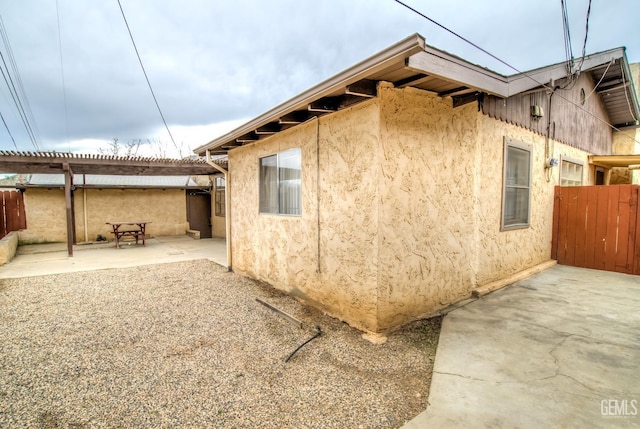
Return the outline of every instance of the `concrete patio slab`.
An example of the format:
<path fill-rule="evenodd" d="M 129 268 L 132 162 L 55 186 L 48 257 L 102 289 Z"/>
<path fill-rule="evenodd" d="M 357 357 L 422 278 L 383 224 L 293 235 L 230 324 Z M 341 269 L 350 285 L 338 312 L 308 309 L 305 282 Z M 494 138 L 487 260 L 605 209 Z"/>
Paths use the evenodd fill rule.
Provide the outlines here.
<path fill-rule="evenodd" d="M 521 428 L 560 427 L 565 428 L 640 427 L 640 299 L 640 277 L 564 266 L 556 266 L 546 271 L 486 296 L 448 314 L 444 319 L 434 367 L 428 409 L 403 427 L 409 429 L 433 427 L 462 428 Z"/>
<path fill-rule="evenodd" d="M 105 269 L 174 262 L 199 259 L 207 259 L 226 267 L 226 243 L 224 239 L 202 239 L 196 240 L 185 235 L 179 236 L 156 237 L 147 240 L 146 245 L 131 243 L 121 243 L 120 248 L 116 250 L 114 242 L 80 245 L 74 246 L 74 257 L 68 257 L 66 243 L 55 243 L 20 246 L 15 257 L 8 263 L 0 267 L 0 278 L 15 278 L 71 272 Z"/>

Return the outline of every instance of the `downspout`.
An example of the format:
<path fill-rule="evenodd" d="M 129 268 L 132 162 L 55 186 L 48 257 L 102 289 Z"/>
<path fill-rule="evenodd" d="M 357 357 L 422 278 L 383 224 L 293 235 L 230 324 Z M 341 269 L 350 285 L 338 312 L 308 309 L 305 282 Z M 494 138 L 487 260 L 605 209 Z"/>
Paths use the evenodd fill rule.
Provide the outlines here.
<path fill-rule="evenodd" d="M 224 168 L 212 161 L 209 149 L 206 149 L 206 162 L 215 169 L 223 174 L 225 179 L 225 215 L 226 239 L 227 267 L 228 271 L 232 271 L 232 261 L 231 238 L 231 216 L 230 195 L 230 191 L 229 170 Z"/>

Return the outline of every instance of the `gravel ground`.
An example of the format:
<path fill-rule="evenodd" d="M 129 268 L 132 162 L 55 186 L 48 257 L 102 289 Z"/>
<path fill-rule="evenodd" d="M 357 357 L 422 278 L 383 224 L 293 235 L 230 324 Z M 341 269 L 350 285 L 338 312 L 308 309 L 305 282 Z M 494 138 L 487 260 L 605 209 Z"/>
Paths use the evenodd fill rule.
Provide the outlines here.
<path fill-rule="evenodd" d="M 125 427 L 294 428 L 397 428 L 425 409 L 441 320 L 418 321 L 390 335 L 385 345 L 375 345 L 363 339 L 360 332 L 258 282 L 240 277 L 207 260 L 6 280 L 0 280 L 0 427 L 80 428 Z M 302 329 L 255 301 L 259 297 L 303 321 Z M 324 334 L 306 345 L 286 364 L 284 358 L 315 333 L 319 324 Z"/>

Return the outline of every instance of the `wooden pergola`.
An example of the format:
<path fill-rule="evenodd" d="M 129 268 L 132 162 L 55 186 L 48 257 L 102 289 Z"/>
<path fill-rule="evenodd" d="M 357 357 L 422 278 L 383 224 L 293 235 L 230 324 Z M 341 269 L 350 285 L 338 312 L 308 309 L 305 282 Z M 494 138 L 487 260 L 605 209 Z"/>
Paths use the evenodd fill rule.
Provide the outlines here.
<path fill-rule="evenodd" d="M 0 174 L 64 174 L 65 182 L 65 190 L 68 254 L 73 257 L 73 246 L 75 239 L 75 230 L 73 204 L 73 174 L 164 176 L 199 175 L 209 175 L 218 173 L 221 167 L 225 166 L 225 162 L 219 160 L 211 161 L 204 158 L 188 159 L 165 159 L 138 157 L 123 157 L 107 155 L 95 155 L 49 152 L 27 152 L 5 151 L 0 150 Z M 215 161 L 217 168 L 212 165 Z"/>

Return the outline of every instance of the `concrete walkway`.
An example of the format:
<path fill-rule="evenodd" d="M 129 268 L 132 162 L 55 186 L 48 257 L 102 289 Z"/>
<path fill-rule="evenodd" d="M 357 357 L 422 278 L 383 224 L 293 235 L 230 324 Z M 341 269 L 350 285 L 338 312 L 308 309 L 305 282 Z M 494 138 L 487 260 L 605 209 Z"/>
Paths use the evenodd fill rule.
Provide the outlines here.
<path fill-rule="evenodd" d="M 205 239 L 195 240 L 185 235 L 177 236 L 159 237 L 147 239 L 146 246 L 124 243 L 117 250 L 113 242 L 96 244 L 78 245 L 74 246 L 74 257 L 68 257 L 66 243 L 60 243 L 20 246 L 15 257 L 7 264 L 0 267 L 0 278 L 16 278 L 70 272 L 93 270 L 175 262 L 199 259 L 208 259 L 226 267 L 226 244 L 224 239 Z"/>
<path fill-rule="evenodd" d="M 544 272 L 484 297 L 450 313 L 444 318 L 432 379 L 428 409 L 404 426 L 405 429 L 430 428 L 565 428 L 640 427 L 640 277 L 564 266 L 556 266 Z"/>

